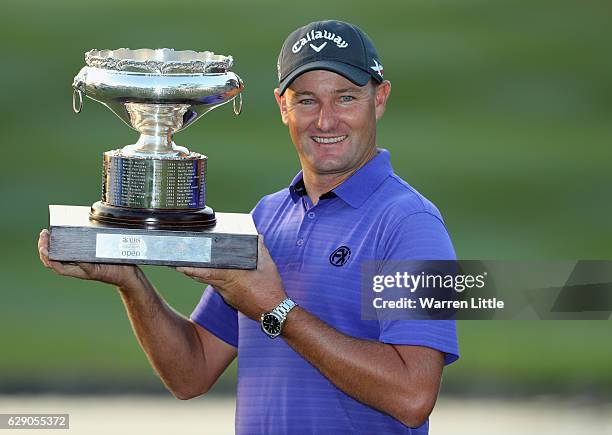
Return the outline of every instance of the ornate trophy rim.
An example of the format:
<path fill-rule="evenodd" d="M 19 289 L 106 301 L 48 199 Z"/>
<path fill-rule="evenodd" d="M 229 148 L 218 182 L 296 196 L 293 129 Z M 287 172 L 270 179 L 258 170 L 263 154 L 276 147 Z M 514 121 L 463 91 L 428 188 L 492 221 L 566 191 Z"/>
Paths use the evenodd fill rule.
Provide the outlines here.
<path fill-rule="evenodd" d="M 178 74 L 197 74 L 224 73 L 228 72 L 233 64 L 233 57 L 216 54 L 210 51 L 176 50 L 167 48 L 153 49 L 145 48 L 137 49 L 121 48 L 112 50 L 106 49 L 102 50 L 94 49 L 85 52 L 85 62 L 89 67 L 121 72 L 144 73 L 165 75 Z"/>
<path fill-rule="evenodd" d="M 86 64 L 73 79 L 73 109 L 77 114 L 82 110 L 84 96 L 105 105 L 129 126 L 139 131 L 133 124 L 134 119 L 127 106 L 132 103 L 141 105 L 144 111 L 148 110 L 159 118 L 161 113 L 155 112 L 155 106 L 164 105 L 186 105 L 187 109 L 182 118 L 182 126 L 171 129 L 173 133 L 184 129 L 212 109 L 233 100 L 235 114 L 240 114 L 242 107 L 242 92 L 244 85 L 239 76 L 229 69 L 234 65 L 232 56 L 220 55 L 210 51 L 176 50 L 168 48 L 154 49 L 145 48 L 137 49 L 121 48 L 113 50 L 106 49 L 102 50 L 92 49 L 85 53 Z"/>

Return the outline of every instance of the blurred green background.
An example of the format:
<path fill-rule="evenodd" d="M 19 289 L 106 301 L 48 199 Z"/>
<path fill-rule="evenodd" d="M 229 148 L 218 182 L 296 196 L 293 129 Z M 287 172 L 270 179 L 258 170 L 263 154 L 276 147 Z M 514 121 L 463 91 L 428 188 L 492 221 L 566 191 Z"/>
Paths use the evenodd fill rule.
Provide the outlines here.
<path fill-rule="evenodd" d="M 0 22 L 3 154 L 0 158 L 2 248 L 0 252 L 0 393 L 19 391 L 160 391 L 160 384 L 138 346 L 114 288 L 56 276 L 40 266 L 35 245 L 40 229 L 47 225 L 47 204 L 89 205 L 100 197 L 101 152 L 135 142 L 137 136 L 102 105 L 86 99 L 83 113 L 77 116 L 71 111 L 71 82 L 84 63 L 83 53 L 92 48 L 145 47 L 208 50 L 235 56 L 235 68 L 246 83 L 244 114 L 235 119 L 229 105 L 217 109 L 176 137 L 176 142 L 209 156 L 208 203 L 218 211 L 248 212 L 262 195 L 285 187 L 299 168 L 293 148 L 271 95 L 276 82 L 276 58 L 284 37 L 297 27 L 315 19 L 334 18 L 352 22 L 366 30 L 374 40 L 393 88 L 387 111 L 379 126 L 379 145 L 390 150 L 396 172 L 438 205 L 444 216 L 460 259 L 612 259 L 612 171 L 612 58 L 610 54 L 612 4 L 604 1 L 342 1 L 188 1 L 22 1 L 3 2 Z M 444 389 L 461 393 L 590 392 L 612 396 L 612 328 L 609 322 L 499 322 L 474 321 L 459 323 L 462 359 L 445 371 Z M 201 286 L 169 269 L 146 267 L 147 273 L 173 307 L 188 315 L 201 296 Z M 231 371 L 219 388 L 231 390 L 233 379 Z"/>

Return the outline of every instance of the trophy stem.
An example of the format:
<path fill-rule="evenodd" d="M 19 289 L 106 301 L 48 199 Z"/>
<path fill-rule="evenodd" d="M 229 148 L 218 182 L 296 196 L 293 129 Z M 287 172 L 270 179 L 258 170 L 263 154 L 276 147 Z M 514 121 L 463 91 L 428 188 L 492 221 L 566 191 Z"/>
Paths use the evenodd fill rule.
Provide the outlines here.
<path fill-rule="evenodd" d="M 135 149 L 141 152 L 154 153 L 168 153 L 173 152 L 173 148 L 178 146 L 173 142 L 173 137 L 171 134 L 160 136 L 162 135 L 150 135 L 142 133 L 141 134 L 137 142 L 133 145 Z"/>
<path fill-rule="evenodd" d="M 122 154 L 126 156 L 154 157 L 159 158 L 179 158 L 189 155 L 189 150 L 184 147 L 177 146 L 172 139 L 174 133 L 183 127 L 183 117 L 189 108 L 188 104 L 161 104 L 139 103 L 126 103 L 125 105 L 130 117 L 131 125 L 142 134 L 137 142 L 124 148 Z"/>

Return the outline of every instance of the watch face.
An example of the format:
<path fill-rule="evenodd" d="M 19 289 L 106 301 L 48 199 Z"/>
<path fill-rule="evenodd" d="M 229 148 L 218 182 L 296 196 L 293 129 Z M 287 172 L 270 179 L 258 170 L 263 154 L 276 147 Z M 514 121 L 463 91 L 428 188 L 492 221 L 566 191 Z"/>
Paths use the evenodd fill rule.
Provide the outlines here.
<path fill-rule="evenodd" d="M 262 323 L 262 327 L 267 334 L 274 336 L 280 334 L 281 330 L 281 322 L 279 318 L 272 314 L 268 313 L 263 316 Z"/>

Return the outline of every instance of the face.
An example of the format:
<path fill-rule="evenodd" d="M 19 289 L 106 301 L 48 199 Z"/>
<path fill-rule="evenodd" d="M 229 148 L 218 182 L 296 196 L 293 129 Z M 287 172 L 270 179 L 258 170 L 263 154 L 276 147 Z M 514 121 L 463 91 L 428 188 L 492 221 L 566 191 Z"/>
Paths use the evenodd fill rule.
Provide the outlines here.
<path fill-rule="evenodd" d="M 276 89 L 275 94 L 280 110 L 283 123 L 289 128 L 289 132 L 298 154 L 303 170 L 318 175 L 349 174 L 353 172 L 376 154 L 376 122 L 383 115 L 390 90 L 390 83 L 386 81 L 375 87 L 371 82 L 361 88 L 339 74 L 323 70 L 315 70 L 300 75 L 290 86 L 281 97 Z"/>

